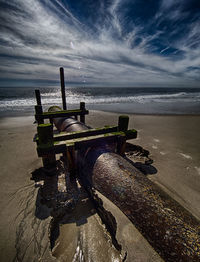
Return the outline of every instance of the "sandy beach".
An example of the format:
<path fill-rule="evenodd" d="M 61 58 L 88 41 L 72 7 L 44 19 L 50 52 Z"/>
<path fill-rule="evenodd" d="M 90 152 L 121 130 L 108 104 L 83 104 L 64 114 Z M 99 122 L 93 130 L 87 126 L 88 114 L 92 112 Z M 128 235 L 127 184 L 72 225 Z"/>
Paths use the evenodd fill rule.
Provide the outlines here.
<path fill-rule="evenodd" d="M 95 261 L 123 261 L 124 257 L 128 261 L 163 261 L 137 230 L 115 205 L 104 199 L 105 208 L 113 213 L 117 221 L 117 240 L 122 246 L 121 252 L 114 247 L 110 238 L 95 209 L 85 193 L 81 191 L 81 202 L 59 223 L 57 236 L 52 241 L 50 237 L 51 233 L 49 229 L 52 225 L 52 207 L 41 203 L 41 185 L 32 177 L 42 165 L 41 160 L 37 156 L 36 149 L 33 139 L 36 129 L 33 117 L 0 118 L 1 181 L 0 200 L 1 213 L 0 220 L 0 261 L 79 261 L 78 256 L 84 255 L 80 251 L 80 246 L 85 253 L 85 258 L 91 258 Z M 129 128 L 135 128 L 138 132 L 138 138 L 129 142 L 151 152 L 149 157 L 153 162 L 147 166 L 138 164 L 138 168 L 151 180 L 162 188 L 168 194 L 182 205 L 198 219 L 200 219 L 200 145 L 199 141 L 200 125 L 200 116 L 167 116 L 145 115 L 130 115 Z M 93 127 L 101 127 L 105 125 L 117 125 L 119 114 L 96 111 L 90 111 L 85 123 Z M 79 209 L 87 220 L 80 223 L 84 217 L 80 215 Z M 137 165 L 137 158 L 132 160 Z M 101 238 L 101 245 L 97 242 Z M 105 254 L 101 255 L 103 249 Z"/>
<path fill-rule="evenodd" d="M 200 262 L 200 33 L 200 0 L 184 1 L 159 1 L 103 0 L 99 1 L 47 0 L 0 0 L 1 13 L 0 56 L 1 60 L 0 75 L 0 262 Z"/>

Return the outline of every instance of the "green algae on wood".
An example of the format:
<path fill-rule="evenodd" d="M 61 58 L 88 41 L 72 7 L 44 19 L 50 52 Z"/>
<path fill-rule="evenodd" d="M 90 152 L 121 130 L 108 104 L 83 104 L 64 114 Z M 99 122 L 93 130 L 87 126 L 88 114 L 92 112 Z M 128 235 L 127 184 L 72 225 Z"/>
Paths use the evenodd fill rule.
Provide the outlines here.
<path fill-rule="evenodd" d="M 59 134 L 54 135 L 54 141 L 60 141 L 79 138 L 86 137 L 88 137 L 96 135 L 99 135 L 112 132 L 115 131 L 117 131 L 118 127 L 116 126 L 111 126 L 113 127 L 108 127 L 92 129 L 80 131 L 68 133 L 67 134 L 63 132 Z"/>
<path fill-rule="evenodd" d="M 89 114 L 89 111 L 87 110 L 83 111 L 79 109 L 75 109 L 77 110 L 64 110 L 58 111 L 52 112 L 54 111 L 48 112 L 43 112 L 43 113 L 38 115 L 38 117 L 40 117 L 42 119 L 54 118 L 59 117 L 68 117 L 73 116 L 84 115 Z"/>
<path fill-rule="evenodd" d="M 134 130 L 127 130 L 126 132 L 118 131 L 113 132 L 109 132 L 117 129 L 117 125 L 113 127 L 94 129 L 90 130 L 74 132 L 65 135 L 59 134 L 54 135 L 53 142 L 51 141 L 41 144 L 39 141 L 39 137 L 35 140 L 39 142 L 38 143 L 37 151 L 39 156 L 42 156 L 42 154 L 47 154 L 49 149 L 49 152 L 57 154 L 58 153 L 62 153 L 69 147 L 75 147 L 76 150 L 82 148 L 93 146 L 98 146 L 96 145 L 103 142 L 107 143 L 111 143 L 116 142 L 117 144 L 117 152 L 122 155 L 125 153 L 123 149 L 125 145 L 127 139 L 133 139 L 137 137 L 137 131 L 133 129 Z M 49 127 L 51 124 L 44 124 L 39 126 L 40 128 Z"/>
<path fill-rule="evenodd" d="M 126 138 L 127 140 L 137 138 L 137 131 L 135 129 L 131 129 L 126 131 L 125 132 Z"/>
<path fill-rule="evenodd" d="M 39 145 L 52 144 L 53 146 L 53 125 L 48 123 L 49 124 L 42 124 L 38 125 L 37 129 L 38 135 L 38 143 Z"/>
<path fill-rule="evenodd" d="M 38 136 L 38 144 L 37 148 L 38 156 L 40 156 L 42 157 L 43 165 L 45 169 L 46 170 L 52 175 L 55 173 L 53 172 L 49 172 L 51 170 L 56 171 L 54 170 L 56 167 L 56 159 L 54 151 L 53 136 L 53 125 L 51 124 L 41 124 L 37 126 Z M 46 153 L 43 151 L 46 150 Z M 42 152 L 42 153 L 40 152 L 41 150 Z"/>

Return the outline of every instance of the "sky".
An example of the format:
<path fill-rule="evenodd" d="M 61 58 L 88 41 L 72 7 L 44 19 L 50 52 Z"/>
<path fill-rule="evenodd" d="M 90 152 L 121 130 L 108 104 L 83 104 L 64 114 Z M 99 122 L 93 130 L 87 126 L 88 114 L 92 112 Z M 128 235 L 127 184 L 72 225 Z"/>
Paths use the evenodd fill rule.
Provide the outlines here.
<path fill-rule="evenodd" d="M 59 67 L 64 67 L 66 85 L 89 86 L 164 87 L 200 87 L 200 0 L 8 0 L 0 0 L 0 86 L 22 86 L 57 85 L 59 81 Z"/>

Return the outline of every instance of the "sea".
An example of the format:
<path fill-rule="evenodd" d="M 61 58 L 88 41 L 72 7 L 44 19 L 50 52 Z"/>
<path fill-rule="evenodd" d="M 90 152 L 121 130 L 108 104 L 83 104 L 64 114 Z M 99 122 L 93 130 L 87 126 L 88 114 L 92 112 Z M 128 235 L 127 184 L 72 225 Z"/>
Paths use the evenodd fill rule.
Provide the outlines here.
<path fill-rule="evenodd" d="M 163 115 L 180 114 L 200 114 L 200 88 L 151 88 L 111 87 L 66 87 L 66 93 L 67 109 L 75 109 L 79 108 L 79 103 L 83 100 L 86 104 L 86 108 L 92 110 L 96 110 L 121 113 L 150 114 L 159 114 Z M 61 92 L 59 87 L 0 87 L 0 117 L 31 115 L 34 115 L 34 107 L 36 104 L 35 94 L 34 90 L 39 89 L 41 93 L 42 104 L 45 112 L 50 106 L 55 105 L 62 106 Z"/>

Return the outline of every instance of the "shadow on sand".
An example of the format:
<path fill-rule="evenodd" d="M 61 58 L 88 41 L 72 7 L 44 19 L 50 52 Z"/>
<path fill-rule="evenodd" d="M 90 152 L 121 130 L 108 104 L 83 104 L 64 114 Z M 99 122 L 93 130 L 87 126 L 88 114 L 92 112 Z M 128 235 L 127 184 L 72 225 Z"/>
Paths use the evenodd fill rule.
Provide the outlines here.
<path fill-rule="evenodd" d="M 130 143 L 126 143 L 125 158 L 125 159 L 135 167 L 141 171 L 144 175 L 153 175 L 157 173 L 157 169 L 151 164 L 153 164 L 153 160 L 150 158 L 149 157 L 149 151 L 145 149 L 138 145 L 135 145 Z"/>
<path fill-rule="evenodd" d="M 62 158 L 57 163 L 57 169 L 51 174 L 45 172 L 44 168 L 36 169 L 32 174 L 32 179 L 35 183 L 35 187 L 39 187 L 35 205 L 35 215 L 38 219 L 43 220 L 51 216 L 50 233 L 50 238 L 51 250 L 53 249 L 60 234 L 60 226 L 66 224 L 75 223 L 77 227 L 88 223 L 88 218 L 96 213 L 98 213 L 110 234 L 114 245 L 120 251 L 120 247 L 115 238 L 116 230 L 112 230 L 116 228 L 116 227 L 114 218 L 104 210 L 98 202 L 98 200 L 94 201 L 94 197 L 89 196 L 85 189 L 80 185 L 75 177 L 71 177 Z M 125 158 L 129 162 L 143 173 L 146 175 L 157 173 L 157 169 L 152 166 L 153 161 L 149 157 L 149 152 L 141 147 L 133 144 L 127 143 L 126 147 Z"/>
<path fill-rule="evenodd" d="M 60 225 L 70 223 L 74 223 L 78 226 L 82 225 L 87 223 L 87 218 L 91 216 L 96 213 L 95 207 L 90 200 L 85 190 L 77 182 L 76 178 L 72 178 L 64 167 L 64 163 L 60 159 L 57 163 L 57 169 L 51 175 L 47 175 L 43 167 L 35 170 L 32 174 L 31 178 L 35 183 L 35 187 L 39 187 L 35 205 L 35 216 L 40 219 L 43 220 L 51 216 L 50 237 L 51 249 L 53 249 L 55 242 L 58 237 L 60 233 Z"/>

